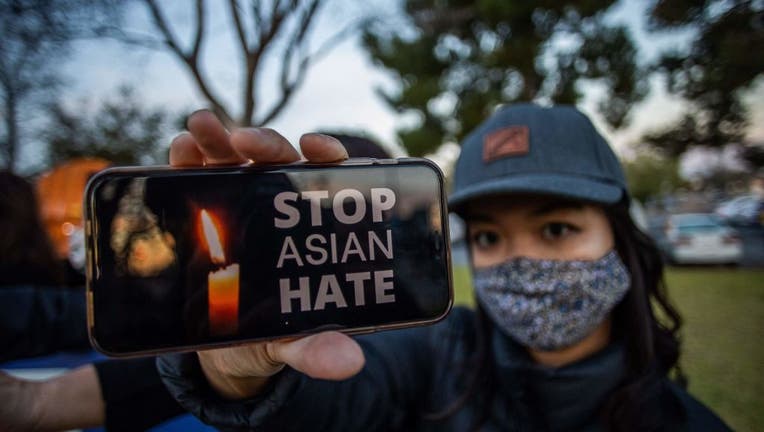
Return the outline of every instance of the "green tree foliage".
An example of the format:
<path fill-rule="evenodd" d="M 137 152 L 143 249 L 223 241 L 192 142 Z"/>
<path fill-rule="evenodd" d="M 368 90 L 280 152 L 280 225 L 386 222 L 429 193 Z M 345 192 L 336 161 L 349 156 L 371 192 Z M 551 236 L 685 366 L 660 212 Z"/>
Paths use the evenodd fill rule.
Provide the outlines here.
<path fill-rule="evenodd" d="M 764 3 L 760 1 L 744 0 L 659 0 L 651 11 L 651 26 L 654 31 L 667 31 L 691 28 L 698 34 L 686 50 L 675 50 L 664 54 L 657 65 L 658 69 L 667 79 L 669 92 L 682 98 L 688 102 L 689 108 L 680 121 L 666 129 L 647 134 L 645 140 L 670 155 L 679 155 L 692 145 L 719 147 L 732 142 L 742 142 L 748 123 L 748 112 L 742 101 L 743 95 L 764 72 Z"/>
<path fill-rule="evenodd" d="M 640 201 L 645 202 L 648 198 L 660 196 L 674 191 L 678 188 L 685 185 L 678 173 L 678 159 L 674 157 L 668 157 L 650 152 L 642 151 L 634 160 L 623 161 L 624 170 L 631 195 Z"/>
<path fill-rule="evenodd" d="M 626 124 L 631 105 L 645 96 L 647 88 L 644 72 L 636 60 L 636 50 L 626 29 L 608 22 L 605 13 L 614 2 L 584 0 L 564 2 L 550 1 L 531 2 L 496 0 L 405 0 L 404 7 L 408 25 L 395 27 L 399 31 L 391 31 L 391 25 L 373 26 L 364 35 L 365 45 L 375 61 L 397 77 L 400 88 L 381 94 L 394 109 L 418 119 L 415 125 L 398 130 L 401 141 L 412 155 L 421 155 L 432 152 L 446 140 L 459 140 L 501 104 L 519 101 L 534 101 L 542 103 L 576 103 L 582 96 L 581 81 L 599 84 L 604 91 L 597 107 L 609 125 L 616 128 Z"/>
<path fill-rule="evenodd" d="M 118 165 L 129 165 L 159 163 L 166 163 L 167 148 L 157 148 L 158 144 L 168 132 L 169 114 L 161 109 L 153 109 L 143 106 L 133 90 L 128 87 L 122 87 L 115 98 L 104 102 L 95 113 L 89 115 L 87 109 L 83 106 L 71 110 L 57 103 L 49 108 L 51 121 L 46 138 L 49 148 L 49 154 L 51 165 L 68 159 L 85 156 L 104 158 Z"/>

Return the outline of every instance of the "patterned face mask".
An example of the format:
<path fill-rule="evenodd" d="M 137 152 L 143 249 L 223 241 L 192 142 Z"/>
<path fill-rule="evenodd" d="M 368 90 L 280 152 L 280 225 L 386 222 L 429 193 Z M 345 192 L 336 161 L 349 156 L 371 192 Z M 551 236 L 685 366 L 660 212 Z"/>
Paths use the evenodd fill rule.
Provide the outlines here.
<path fill-rule="evenodd" d="M 532 349 L 548 351 L 568 347 L 582 340 L 600 324 L 624 296 L 630 285 L 630 277 L 627 269 L 615 251 L 611 251 L 602 258 L 594 261 L 565 261 L 516 258 L 494 266 L 474 271 L 474 280 L 477 297 L 488 314 L 501 330 L 521 344 Z"/>

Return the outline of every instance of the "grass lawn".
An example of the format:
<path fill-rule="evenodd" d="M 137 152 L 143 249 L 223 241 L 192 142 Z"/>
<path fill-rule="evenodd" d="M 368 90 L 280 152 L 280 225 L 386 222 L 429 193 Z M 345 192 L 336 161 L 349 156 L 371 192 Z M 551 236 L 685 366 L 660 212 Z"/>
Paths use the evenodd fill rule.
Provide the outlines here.
<path fill-rule="evenodd" d="M 684 317 L 682 364 L 689 378 L 689 389 L 692 394 L 711 407 L 734 429 L 740 431 L 760 430 L 764 424 L 764 323 L 764 271 L 758 270 L 682 269 L 669 269 L 666 279 L 670 295 Z"/>
<path fill-rule="evenodd" d="M 682 331 L 683 347 L 681 363 L 689 380 L 689 391 L 697 398 L 709 406 L 736 431 L 760 431 L 764 422 L 764 324 L 764 270 L 743 270 L 692 268 L 670 268 L 667 272 L 666 279 L 671 298 L 682 314 L 685 323 Z M 473 305 L 469 271 L 465 266 L 454 267 L 455 304 Z"/>

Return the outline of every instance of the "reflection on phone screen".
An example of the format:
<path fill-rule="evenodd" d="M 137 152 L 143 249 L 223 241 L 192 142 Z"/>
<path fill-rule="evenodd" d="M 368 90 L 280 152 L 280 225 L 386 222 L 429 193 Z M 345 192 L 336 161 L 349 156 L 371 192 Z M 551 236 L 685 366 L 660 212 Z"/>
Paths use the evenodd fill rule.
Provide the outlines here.
<path fill-rule="evenodd" d="M 92 267 L 93 336 L 100 348 L 113 353 L 153 350 L 218 342 L 277 337 L 327 329 L 370 328 L 439 318 L 450 306 L 448 255 L 440 177 L 431 167 L 416 165 L 391 168 L 380 166 L 254 171 L 212 172 L 199 170 L 180 174 L 170 171 L 140 175 L 115 172 L 99 181 L 91 190 L 92 231 Z"/>

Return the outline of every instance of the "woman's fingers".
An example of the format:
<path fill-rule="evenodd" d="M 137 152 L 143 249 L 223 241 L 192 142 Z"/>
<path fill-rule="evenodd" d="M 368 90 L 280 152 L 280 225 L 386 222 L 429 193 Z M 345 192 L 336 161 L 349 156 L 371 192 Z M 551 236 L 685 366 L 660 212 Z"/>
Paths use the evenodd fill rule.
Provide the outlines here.
<path fill-rule="evenodd" d="M 203 154 L 205 163 L 213 165 L 236 164 L 246 162 L 246 158 L 244 158 L 235 151 L 231 145 L 228 132 L 218 118 L 210 111 L 203 110 L 192 113 L 187 120 L 187 127 L 197 142 L 199 150 Z"/>
<path fill-rule="evenodd" d="M 192 166 L 200 166 L 204 164 L 204 157 L 199 149 L 196 141 L 193 136 L 188 132 L 184 132 L 175 137 L 170 145 L 169 160 L 171 166 L 187 167 Z"/>
<path fill-rule="evenodd" d="M 300 139 L 300 146 L 303 154 L 308 161 L 318 163 L 336 162 L 344 160 L 348 158 L 348 154 L 346 150 L 339 140 L 326 135 L 315 133 L 304 134 Z"/>
<path fill-rule="evenodd" d="M 267 128 L 244 128 L 233 131 L 230 136 L 230 143 L 234 150 L 243 158 L 252 160 L 259 163 L 287 163 L 296 161 L 300 159 L 300 155 L 287 139 L 274 130 Z"/>
<path fill-rule="evenodd" d="M 268 347 L 269 357 L 275 361 L 285 363 L 297 370 L 313 378 L 332 380 L 340 380 L 350 378 L 361 370 L 365 362 L 365 357 L 358 343 L 345 334 L 337 332 L 324 332 L 292 341 L 271 343 Z"/>
<path fill-rule="evenodd" d="M 258 163 L 287 163 L 296 161 L 300 159 L 299 153 L 284 137 L 274 130 L 267 128 L 249 128 L 235 130 L 230 137 L 230 142 L 235 151 L 244 158 L 253 160 Z M 300 140 L 300 144 L 303 154 L 308 161 L 318 163 L 341 161 L 348 158 L 347 152 L 342 144 L 335 138 L 325 135 L 313 133 L 303 135 Z"/>
<path fill-rule="evenodd" d="M 184 133 L 175 138 L 171 144 L 170 161 L 172 166 L 188 166 L 238 164 L 251 160 L 260 163 L 287 163 L 299 160 L 300 156 L 296 149 L 281 135 L 269 128 L 246 128 L 234 130 L 230 135 L 216 116 L 209 111 L 201 110 L 190 115 L 186 124 L 190 133 Z M 319 163 L 338 162 L 348 158 L 347 152 L 342 144 L 335 138 L 325 135 L 313 133 L 303 135 L 300 139 L 300 145 L 304 156 L 309 162 Z"/>

